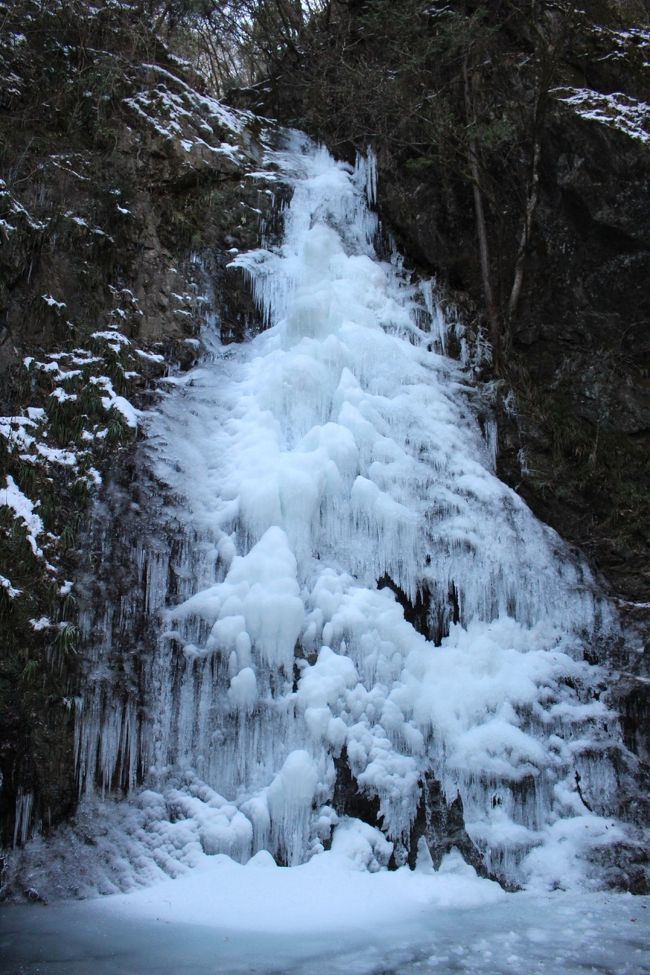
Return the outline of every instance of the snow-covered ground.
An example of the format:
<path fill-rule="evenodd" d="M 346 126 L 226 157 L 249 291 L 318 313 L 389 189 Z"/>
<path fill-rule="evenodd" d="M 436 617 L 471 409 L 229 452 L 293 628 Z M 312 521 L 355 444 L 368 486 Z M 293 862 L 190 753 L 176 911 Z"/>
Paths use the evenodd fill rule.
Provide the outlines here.
<path fill-rule="evenodd" d="M 426 868 L 369 874 L 350 865 L 349 850 L 332 850 L 299 867 L 278 868 L 264 851 L 242 866 L 223 856 L 215 856 L 185 877 L 130 894 L 52 906 L 8 907 L 0 915 L 0 972 L 5 975 L 234 975 L 241 973 L 285 975 L 411 975 L 418 973 L 475 973 L 484 975 L 579 975 L 598 972 L 613 975 L 643 975 L 650 972 L 649 928 L 650 898 L 601 894 L 505 894 L 497 884 L 481 879 L 455 853 L 448 856 L 438 874 Z"/>

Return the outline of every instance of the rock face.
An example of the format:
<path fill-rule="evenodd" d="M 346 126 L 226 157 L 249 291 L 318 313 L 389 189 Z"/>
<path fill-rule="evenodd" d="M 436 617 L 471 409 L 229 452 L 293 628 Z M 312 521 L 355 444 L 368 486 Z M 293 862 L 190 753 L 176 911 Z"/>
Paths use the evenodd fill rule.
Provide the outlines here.
<path fill-rule="evenodd" d="M 609 125 L 579 116 L 570 105 L 554 104 L 544 140 L 535 231 L 527 257 L 526 282 L 517 316 L 510 324 L 509 348 L 502 374 L 503 391 L 499 413 L 499 463 L 501 476 L 518 489 L 538 515 L 586 552 L 630 617 L 648 620 L 641 604 L 650 601 L 649 554 L 648 457 L 650 446 L 650 403 L 647 275 L 650 258 L 649 144 Z M 416 185 L 390 168 L 380 198 L 386 219 L 398 232 L 419 267 L 432 269 L 481 305 L 480 285 L 472 246 L 473 213 L 459 195 L 443 197 L 436 175 Z"/>
<path fill-rule="evenodd" d="M 650 263 L 648 145 L 617 130 L 573 114 L 561 107 L 550 129 L 538 219 L 538 240 L 530 256 L 529 284 L 518 321 L 513 324 L 512 345 L 516 363 L 526 369 L 528 387 L 518 392 L 523 405 L 520 432 L 522 491 L 559 531 L 583 547 L 623 599 L 647 603 L 650 592 L 647 558 L 649 522 L 647 468 L 650 427 L 648 300 L 644 283 Z M 509 430 L 504 437 L 503 470 L 513 479 L 517 476 Z"/>
<path fill-rule="evenodd" d="M 126 7 L 22 1 L 11 8 L 0 5 L 5 31 L 0 42 L 0 179 L 0 440 L 3 496 L 12 478 L 14 506 L 3 505 L 0 547 L 0 843 L 21 843 L 36 822 L 48 827 L 67 816 L 75 802 L 74 713 L 84 672 L 78 651 L 79 602 L 98 628 L 122 638 L 125 619 L 136 624 L 128 637 L 139 653 L 147 653 L 145 575 L 156 562 L 150 545 L 145 566 L 139 563 L 152 499 L 134 491 L 138 462 L 134 407 L 154 403 L 163 378 L 192 364 L 207 311 L 218 316 L 223 340 L 240 341 L 257 317 L 242 277 L 225 270 L 233 252 L 254 246 L 273 197 L 246 177 L 260 161 L 259 123 L 252 116 L 224 111 L 150 31 L 134 32 Z M 647 2 L 595 2 L 558 41 L 558 4 L 500 2 L 423 5 L 479 17 L 481 64 L 466 60 L 477 83 L 469 98 L 481 118 L 468 119 L 468 96 L 460 67 L 463 47 L 446 27 L 433 26 L 434 56 L 423 73 L 405 57 L 410 41 L 391 32 L 398 19 L 392 1 L 349 3 L 350 21 L 324 25 L 307 58 L 265 89 L 263 110 L 306 128 L 346 155 L 373 143 L 380 159 L 380 214 L 417 273 L 434 274 L 479 336 L 489 320 L 480 265 L 470 148 L 456 133 L 476 130 L 489 259 L 502 347 L 497 368 L 482 367 L 495 392 L 488 409 L 498 418 L 499 472 L 545 521 L 586 552 L 617 602 L 633 636 L 606 661 L 624 675 L 609 690 L 619 708 L 627 746 L 638 756 L 641 787 L 648 760 L 647 640 L 650 632 L 649 501 L 650 398 L 647 273 L 650 267 L 650 136 L 645 75 L 650 54 Z M 409 843 L 411 861 L 423 836 L 435 864 L 454 845 L 480 867 L 464 827 L 462 803 L 446 800 L 433 778 L 420 784 L 422 799 Z M 359 790 L 342 755 L 336 797 L 337 811 L 377 824 L 377 805 Z M 514 314 L 507 313 L 526 207 L 534 190 L 534 210 L 525 248 L 523 288 Z M 137 700 L 138 654 L 120 662 L 127 691 Z M 102 607 L 121 604 L 129 613 L 106 628 Z M 373 41 L 367 18 L 383 8 L 388 18 Z M 103 483 L 94 529 L 88 525 L 90 503 Z M 130 775 L 123 769 L 109 787 L 128 788 Z M 404 605 L 417 626 L 427 607 Z M 335 84 L 350 61 L 345 98 Z M 628 816 L 639 821 L 647 815 L 640 798 Z M 335 52 L 335 73 L 318 69 Z M 352 33 L 351 55 L 338 48 Z"/>
<path fill-rule="evenodd" d="M 627 654 L 607 661 L 626 675 L 611 688 L 627 732 L 629 746 L 646 763 L 645 732 L 649 715 L 647 683 L 650 627 L 650 506 L 650 379 L 649 298 L 645 285 L 650 267 L 650 142 L 647 121 L 634 132 L 617 126 L 618 108 L 627 104 L 625 97 L 610 97 L 600 118 L 593 117 L 601 92 L 608 94 L 613 83 L 630 81 L 634 92 L 635 73 L 626 78 L 608 78 L 595 49 L 586 48 L 586 83 L 595 87 L 591 114 L 561 101 L 552 106 L 544 135 L 536 226 L 527 259 L 526 282 L 518 314 L 511 323 L 509 356 L 503 371 L 504 393 L 499 402 L 499 474 L 523 496 L 538 515 L 586 553 L 603 578 L 632 633 Z M 415 196 L 411 219 L 404 218 L 408 186 L 403 186 L 387 200 L 387 214 L 429 265 L 456 276 L 456 284 L 471 285 L 472 272 L 455 246 L 453 234 L 433 240 L 423 203 Z M 467 214 L 461 241 L 469 236 Z M 438 196 L 431 211 L 444 205 Z"/>
<path fill-rule="evenodd" d="M 271 197 L 245 176 L 260 161 L 259 124 L 252 116 L 228 111 L 202 91 L 200 81 L 166 49 L 132 8 L 110 5 L 24 2 L 0 6 L 3 28 L 0 43 L 0 513 L 0 845 L 21 843 L 34 825 L 52 826 L 73 809 L 76 793 L 73 730 L 83 665 L 80 653 L 79 605 L 92 598 L 105 608 L 109 593 L 118 602 L 142 582 L 126 556 L 146 526 L 129 515 L 138 502 L 132 490 L 137 464 L 137 414 L 134 407 L 152 405 L 166 376 L 190 366 L 197 359 L 198 335 L 208 315 L 219 315 L 223 340 L 242 338 L 255 313 L 240 272 L 225 271 L 234 251 L 257 243 L 260 218 Z M 107 538 L 119 537 L 112 561 L 88 534 L 88 514 L 101 494 Z M 81 581 L 96 576 L 94 587 Z"/>

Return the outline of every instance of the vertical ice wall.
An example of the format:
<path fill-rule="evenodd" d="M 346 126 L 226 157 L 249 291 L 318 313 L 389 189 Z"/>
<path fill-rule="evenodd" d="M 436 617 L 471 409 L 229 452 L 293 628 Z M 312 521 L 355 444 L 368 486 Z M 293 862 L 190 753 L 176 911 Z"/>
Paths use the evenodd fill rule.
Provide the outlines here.
<path fill-rule="evenodd" d="M 184 788 L 174 794 L 175 814 L 199 821 L 204 848 L 244 857 L 263 847 L 292 864 L 319 848 L 337 817 L 331 807 L 338 759 L 344 753 L 359 788 L 379 803 L 379 822 L 390 840 L 407 842 L 425 771 L 437 776 L 450 798 L 461 792 L 470 834 L 491 867 L 516 880 L 525 857 L 585 831 L 599 843 L 617 783 L 601 773 L 602 786 L 588 773 L 595 763 L 606 769 L 610 715 L 596 697 L 597 673 L 582 660 L 602 621 L 592 579 L 551 530 L 537 522 L 520 498 L 494 476 L 493 445 L 477 424 L 474 385 L 460 363 L 446 357 L 447 327 L 430 286 L 411 287 L 397 264 L 378 261 L 373 244 L 378 224 L 365 199 L 374 199 L 376 168 L 362 159 L 353 170 L 295 133 L 268 162 L 294 187 L 282 245 L 239 256 L 234 263 L 247 272 L 268 328 L 243 347 L 223 346 L 210 334 L 203 363 L 177 384 L 150 421 L 147 451 L 153 473 L 179 501 L 170 516 L 182 524 L 182 544 L 153 558 L 158 567 L 146 580 L 154 611 L 168 601 L 157 655 L 140 662 L 146 716 L 136 723 L 133 699 L 89 695 L 79 723 L 79 763 L 86 789 L 94 782 L 131 785 L 139 774 L 157 789 L 182 772 Z M 575 785 L 579 769 L 591 800 Z"/>

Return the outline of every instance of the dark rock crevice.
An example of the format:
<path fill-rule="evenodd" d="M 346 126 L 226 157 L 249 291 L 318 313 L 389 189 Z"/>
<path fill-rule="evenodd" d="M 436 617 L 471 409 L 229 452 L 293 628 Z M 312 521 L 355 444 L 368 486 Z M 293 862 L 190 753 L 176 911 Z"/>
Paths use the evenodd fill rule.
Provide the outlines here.
<path fill-rule="evenodd" d="M 439 869 L 444 856 L 456 849 L 466 862 L 475 869 L 479 876 L 494 880 L 504 886 L 504 880 L 488 870 L 482 855 L 467 833 L 465 826 L 463 802 L 459 792 L 451 801 L 445 795 L 440 782 L 431 772 L 426 771 L 418 782 L 419 797 L 414 817 L 406 844 L 396 840 L 388 865 L 390 869 L 395 869 L 407 863 L 411 870 L 415 869 L 421 843 L 425 843 L 435 870 Z M 378 798 L 364 791 L 359 785 L 350 767 L 347 751 L 345 746 L 334 762 L 336 776 L 332 805 L 337 815 L 354 818 L 383 831 L 383 825 Z"/>

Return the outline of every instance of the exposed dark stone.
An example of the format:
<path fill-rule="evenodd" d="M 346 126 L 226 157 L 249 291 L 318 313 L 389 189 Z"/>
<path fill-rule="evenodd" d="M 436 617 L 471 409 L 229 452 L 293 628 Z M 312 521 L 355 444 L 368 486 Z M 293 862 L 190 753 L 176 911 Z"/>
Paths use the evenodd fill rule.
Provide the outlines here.
<path fill-rule="evenodd" d="M 439 647 L 443 638 L 449 634 L 450 626 L 459 622 L 460 612 L 457 589 L 452 581 L 447 592 L 430 591 L 426 586 L 419 590 L 414 601 L 410 600 L 406 593 L 386 574 L 377 581 L 377 589 L 388 588 L 393 592 L 404 611 L 404 617 L 416 630 Z"/>
<path fill-rule="evenodd" d="M 35 888 L 31 887 L 24 891 L 24 897 L 29 901 L 33 903 L 38 903 L 43 905 L 47 905 L 47 900 L 39 894 L 39 892 Z"/>
<path fill-rule="evenodd" d="M 503 883 L 502 879 L 489 872 L 481 854 L 469 836 L 465 828 L 463 802 L 459 793 L 451 801 L 447 800 L 440 783 L 431 772 L 425 772 L 419 783 L 420 795 L 415 818 L 411 827 L 407 844 L 396 841 L 389 863 L 389 869 L 396 869 L 405 864 L 415 869 L 420 841 L 424 840 L 429 851 L 435 870 L 439 869 L 444 856 L 454 849 L 458 850 L 464 860 L 476 870 L 479 875 Z M 336 779 L 332 804 L 338 815 L 356 818 L 376 828 L 382 829 L 379 798 L 362 791 L 350 768 L 347 752 L 344 746 L 339 757 L 335 758 Z"/>
<path fill-rule="evenodd" d="M 379 799 L 362 791 L 350 768 L 347 751 L 345 746 L 338 757 L 334 759 L 336 774 L 335 788 L 332 804 L 338 815 L 356 818 L 372 826 L 381 828 L 380 822 Z"/>
<path fill-rule="evenodd" d="M 647 678 L 636 678 L 632 676 L 626 676 L 619 683 L 616 689 L 615 702 L 619 710 L 621 725 L 626 746 L 644 763 L 650 762 L 650 703 L 648 693 Z"/>
<path fill-rule="evenodd" d="M 650 883 L 648 867 L 650 860 L 647 849 L 640 845 L 635 847 L 628 844 L 618 844 L 593 851 L 590 859 L 603 870 L 605 881 L 611 889 L 629 892 L 638 895 L 648 895 L 650 891 Z"/>
<path fill-rule="evenodd" d="M 418 591 L 414 603 L 410 600 L 406 594 L 386 573 L 377 582 L 377 589 L 389 588 L 395 595 L 404 612 L 405 619 L 420 633 L 428 638 L 430 634 L 429 629 L 430 598 L 428 591 Z"/>
<path fill-rule="evenodd" d="M 420 840 L 424 838 L 435 869 L 439 868 L 444 856 L 455 848 L 459 851 L 467 863 L 473 867 L 480 876 L 492 879 L 498 879 L 490 874 L 479 851 L 470 838 L 465 828 L 463 803 L 459 793 L 449 802 L 444 794 L 441 784 L 431 772 L 426 772 L 419 784 L 421 792 L 416 815 L 410 832 L 407 856 L 407 862 L 411 869 L 415 868 Z"/>

